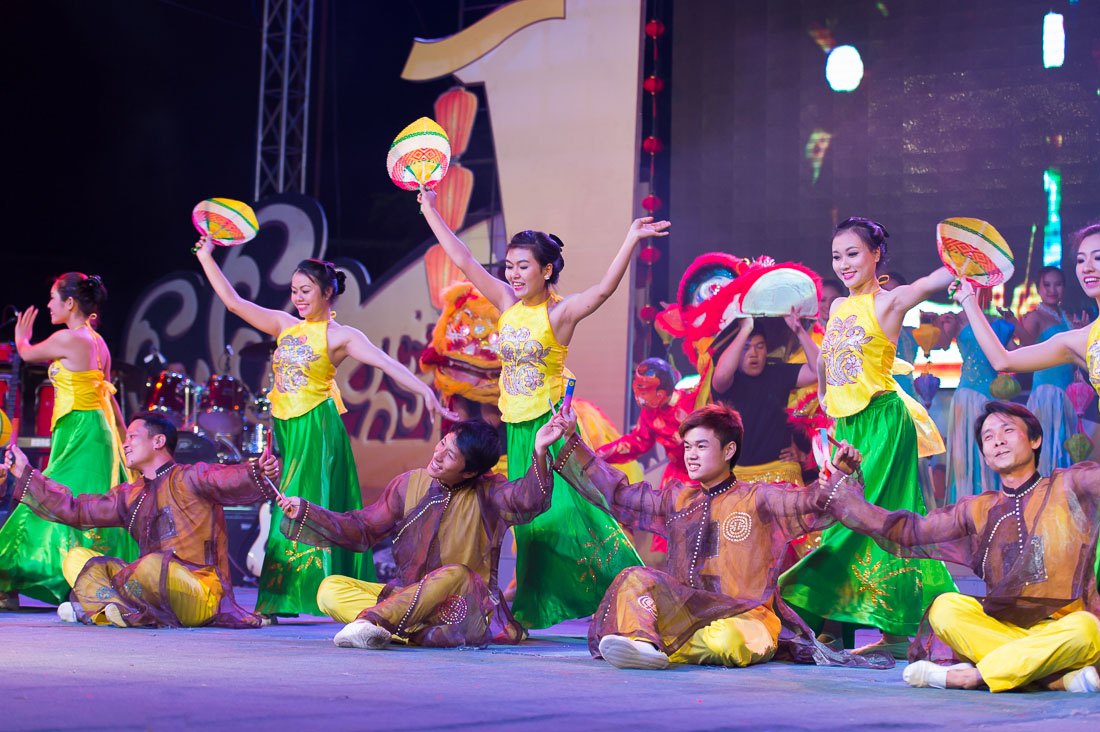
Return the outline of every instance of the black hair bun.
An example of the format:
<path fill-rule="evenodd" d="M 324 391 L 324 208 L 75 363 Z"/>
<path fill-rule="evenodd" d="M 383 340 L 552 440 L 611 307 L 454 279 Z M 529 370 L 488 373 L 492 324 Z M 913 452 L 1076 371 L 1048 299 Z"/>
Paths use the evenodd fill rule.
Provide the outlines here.
<path fill-rule="evenodd" d="M 98 275 L 91 275 L 82 280 L 78 285 L 78 290 L 81 296 L 80 299 L 98 306 L 107 300 L 107 291 L 101 279 Z"/>
<path fill-rule="evenodd" d="M 345 272 L 334 268 L 334 279 L 336 283 L 335 288 L 335 294 L 339 295 L 345 292 L 346 288 L 346 276 Z"/>
<path fill-rule="evenodd" d="M 559 249 L 563 249 L 564 245 L 563 241 L 556 235 L 552 233 L 548 233 L 548 237 L 558 245 Z"/>

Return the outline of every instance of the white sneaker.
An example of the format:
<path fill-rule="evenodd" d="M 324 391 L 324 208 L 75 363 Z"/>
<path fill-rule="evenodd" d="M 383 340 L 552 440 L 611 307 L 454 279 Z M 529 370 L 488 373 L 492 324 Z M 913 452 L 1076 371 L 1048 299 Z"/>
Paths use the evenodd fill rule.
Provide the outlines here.
<path fill-rule="evenodd" d="M 1094 666 L 1086 666 L 1086 667 L 1067 673 L 1063 678 L 1063 683 L 1067 691 L 1082 693 L 1095 693 L 1100 691 L 1100 674 Z"/>
<path fill-rule="evenodd" d="M 364 619 L 358 619 L 348 624 L 334 636 L 334 644 L 339 647 L 351 647 L 376 650 L 385 648 L 391 642 L 391 635 L 389 631 Z"/>
<path fill-rule="evenodd" d="M 601 639 L 598 647 L 601 656 L 609 663 L 616 668 L 658 670 L 667 668 L 670 662 L 668 656 L 651 643 L 617 635 L 606 635 Z"/>
<path fill-rule="evenodd" d="M 109 622 L 117 627 L 125 628 L 129 626 L 122 616 L 119 607 L 115 604 L 107 604 L 103 611 L 105 616 Z"/>
<path fill-rule="evenodd" d="M 57 609 L 57 615 L 61 621 L 69 623 L 77 623 L 78 621 L 74 608 L 71 602 L 64 602 L 59 605 Z"/>
<path fill-rule="evenodd" d="M 923 660 L 908 664 L 903 672 L 903 680 L 912 687 L 919 688 L 946 688 L 946 678 L 948 671 L 952 670 L 976 668 L 973 664 L 965 662 L 943 667 L 930 661 Z"/>

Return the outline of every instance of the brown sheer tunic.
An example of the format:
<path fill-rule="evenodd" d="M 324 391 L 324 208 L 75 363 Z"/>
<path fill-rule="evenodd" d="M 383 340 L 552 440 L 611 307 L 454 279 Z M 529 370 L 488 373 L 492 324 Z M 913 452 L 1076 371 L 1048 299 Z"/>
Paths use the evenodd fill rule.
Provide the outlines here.
<path fill-rule="evenodd" d="M 338 513 L 304 502 L 296 520 L 283 519 L 282 532 L 292 540 L 315 546 L 338 546 L 355 551 L 365 551 L 384 537 L 393 533 L 393 554 L 399 576 L 381 591 L 377 605 L 364 609 L 360 616 L 417 645 L 435 647 L 474 646 L 483 647 L 490 643 L 516 644 L 527 635 L 512 615 L 498 587 L 498 561 L 508 527 L 529 522 L 550 507 L 552 476 L 546 464 L 536 465 L 534 459 L 527 475 L 513 483 L 498 475 L 485 475 L 453 489 L 431 478 L 425 469 L 415 470 L 395 477 L 374 504 L 361 510 Z"/>
<path fill-rule="evenodd" d="M 260 617 L 239 607 L 233 595 L 228 564 L 228 536 L 222 506 L 249 504 L 275 497 L 254 460 L 242 465 L 180 465 L 172 462 L 162 467 L 151 481 L 140 476 L 136 481 L 116 486 L 106 494 L 79 494 L 29 468 L 17 480 L 14 499 L 23 502 L 42 518 L 81 529 L 115 527 L 125 527 L 138 543 L 141 559 L 128 565 L 113 557 L 94 557 L 76 579 L 71 598 L 85 613 L 104 604 L 105 599 L 118 606 L 129 626 L 183 626 L 168 602 L 167 580 L 169 563 L 176 563 L 191 571 L 212 568 L 220 581 L 221 595 L 217 612 L 206 625 L 239 628 L 260 627 Z M 109 587 L 103 582 L 104 572 L 90 571 L 103 562 L 113 564 Z"/>
<path fill-rule="evenodd" d="M 673 480 L 659 490 L 644 482 L 630 484 L 623 473 L 608 465 L 574 436 L 566 445 L 553 467 L 588 500 L 603 508 L 605 499 L 613 515 L 623 524 L 665 537 L 668 541 L 667 572 L 637 567 L 625 569 L 610 586 L 591 624 L 588 637 L 590 651 L 597 658 L 599 639 L 608 634 L 645 637 L 670 656 L 697 631 L 715 620 L 735 616 L 762 605 L 775 609 L 783 623 L 777 658 L 806 663 L 887 668 L 894 664 L 884 653 L 859 657 L 830 649 L 819 643 L 798 615 L 783 602 L 775 587 L 789 540 L 832 524 L 833 518 L 818 508 L 826 503 L 839 475 L 827 484 L 814 483 L 805 488 L 779 483 L 739 483 L 733 478 L 709 489 Z"/>
<path fill-rule="evenodd" d="M 958 503 L 935 510 L 924 516 L 906 511 L 890 512 L 866 502 L 858 490 L 841 487 L 828 510 L 854 531 L 872 536 L 881 547 L 899 556 L 951 561 L 968 567 L 987 584 L 987 596 L 978 599 L 988 615 L 1025 628 L 1041 620 L 1084 609 L 1100 617 L 1094 570 L 1100 514 L 1100 467 L 1093 463 L 1082 463 L 1040 479 L 1037 474 L 1017 490 L 988 491 L 961 499 Z M 953 657 L 928 626 L 927 615 L 909 651 L 910 660 L 929 658 L 945 663 Z"/>

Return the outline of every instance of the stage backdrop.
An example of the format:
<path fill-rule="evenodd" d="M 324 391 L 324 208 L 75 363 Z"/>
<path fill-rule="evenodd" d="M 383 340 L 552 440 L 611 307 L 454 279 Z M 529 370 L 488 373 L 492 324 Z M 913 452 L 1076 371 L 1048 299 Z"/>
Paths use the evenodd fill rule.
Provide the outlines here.
<path fill-rule="evenodd" d="M 1044 232 L 1064 235 L 1069 299 L 1081 303 L 1068 246 L 1068 233 L 1100 215 L 1097 192 L 1100 181 L 1100 4 L 1093 2 L 994 0 L 961 3 L 950 0 L 795 0 L 791 2 L 676 0 L 671 23 L 673 42 L 670 216 L 675 222 L 670 240 L 670 271 L 675 279 L 698 254 L 712 250 L 801 261 L 831 277 L 829 235 L 836 220 L 859 214 L 880 220 L 890 232 L 890 269 L 913 279 L 937 266 L 934 225 L 948 216 L 973 216 L 991 221 L 1009 241 L 1017 256 L 1016 285 L 1023 280 L 1032 225 L 1037 227 L 1032 273 L 1041 266 Z M 862 56 L 864 76 L 855 92 L 833 92 L 825 77 L 826 47 L 852 44 Z M 1067 54 L 1062 68 L 1043 68 L 1043 18 L 1051 9 L 1064 15 Z"/>

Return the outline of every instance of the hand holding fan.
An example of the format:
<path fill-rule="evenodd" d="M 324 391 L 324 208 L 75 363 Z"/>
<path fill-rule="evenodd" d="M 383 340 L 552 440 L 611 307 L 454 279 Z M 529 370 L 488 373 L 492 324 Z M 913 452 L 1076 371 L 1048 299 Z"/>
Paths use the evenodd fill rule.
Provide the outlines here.
<path fill-rule="evenodd" d="M 430 189 L 435 188 L 446 174 L 450 161 L 451 151 L 449 139 L 441 126 L 428 117 L 422 117 L 409 125 L 400 132 L 391 145 L 387 158 L 387 169 L 393 183 L 404 190 L 416 190 L 422 187 Z"/>
<path fill-rule="evenodd" d="M 958 277 L 977 287 L 989 287 L 1005 283 L 1014 273 L 1013 255 L 1006 241 L 991 224 L 976 218 L 949 218 L 937 224 L 937 247 L 944 265 Z"/>
<path fill-rule="evenodd" d="M 254 211 L 246 203 L 226 198 L 213 198 L 202 201 L 195 206 L 192 212 L 192 222 L 196 229 L 215 244 L 222 246 L 234 246 L 247 242 L 256 236 L 259 226 Z M 198 251 L 198 245 L 191 250 Z"/>

